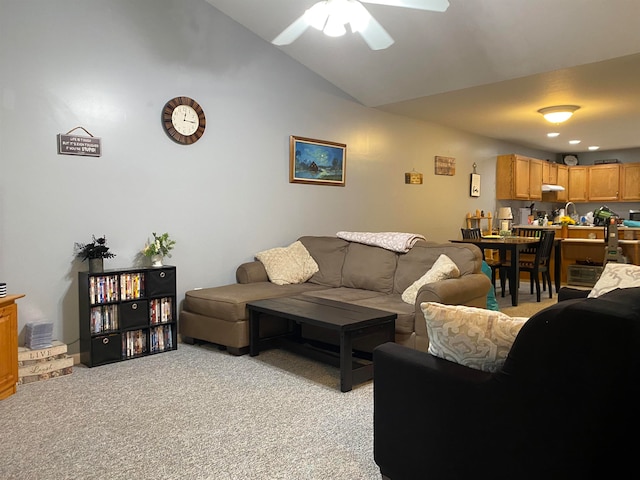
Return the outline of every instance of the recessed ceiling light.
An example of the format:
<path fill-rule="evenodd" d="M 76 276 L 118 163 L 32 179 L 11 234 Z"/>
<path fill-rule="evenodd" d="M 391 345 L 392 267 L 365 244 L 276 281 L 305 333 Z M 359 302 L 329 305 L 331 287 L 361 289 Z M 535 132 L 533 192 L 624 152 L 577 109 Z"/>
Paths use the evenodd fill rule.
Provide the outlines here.
<path fill-rule="evenodd" d="M 557 132 L 549 132 L 551 133 L 547 133 L 547 137 L 552 138 L 558 137 L 560 134 Z"/>
<path fill-rule="evenodd" d="M 581 141 L 579 140 L 570 140 L 569 143 L 573 145 L 575 145 L 581 143 Z"/>
<path fill-rule="evenodd" d="M 588 149 L 592 151 L 598 150 L 601 147 L 597 146 L 593 145 L 595 146 L 589 146 Z"/>

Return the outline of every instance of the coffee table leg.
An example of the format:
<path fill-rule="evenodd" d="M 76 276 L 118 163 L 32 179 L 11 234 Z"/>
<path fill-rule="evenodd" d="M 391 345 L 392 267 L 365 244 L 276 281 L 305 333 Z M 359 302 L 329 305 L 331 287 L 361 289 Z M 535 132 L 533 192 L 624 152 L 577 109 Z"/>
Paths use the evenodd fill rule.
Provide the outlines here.
<path fill-rule="evenodd" d="M 347 392 L 352 390 L 353 382 L 352 343 L 351 332 L 340 332 L 340 378 L 341 392 Z"/>
<path fill-rule="evenodd" d="M 259 353 L 259 312 L 249 309 L 249 350 L 250 356 L 257 356 Z"/>

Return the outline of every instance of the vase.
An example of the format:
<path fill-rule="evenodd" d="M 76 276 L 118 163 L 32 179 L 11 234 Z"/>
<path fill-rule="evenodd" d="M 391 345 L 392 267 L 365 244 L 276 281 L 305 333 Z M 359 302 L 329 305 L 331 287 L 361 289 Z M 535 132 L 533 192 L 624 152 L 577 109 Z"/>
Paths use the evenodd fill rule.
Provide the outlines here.
<path fill-rule="evenodd" d="M 103 258 L 90 258 L 89 261 L 89 272 L 92 273 L 99 273 L 104 271 Z"/>
<path fill-rule="evenodd" d="M 560 236 L 560 238 L 568 238 L 568 225 L 563 224 L 561 227 Z"/>
<path fill-rule="evenodd" d="M 151 258 L 153 268 L 154 267 L 159 267 L 163 266 L 163 256 L 161 255 L 153 255 Z"/>

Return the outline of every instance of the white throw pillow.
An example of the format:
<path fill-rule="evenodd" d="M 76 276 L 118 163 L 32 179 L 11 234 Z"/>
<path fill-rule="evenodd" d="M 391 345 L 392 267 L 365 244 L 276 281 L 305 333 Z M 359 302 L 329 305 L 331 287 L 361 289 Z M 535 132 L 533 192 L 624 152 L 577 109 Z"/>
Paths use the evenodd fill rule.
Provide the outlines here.
<path fill-rule="evenodd" d="M 630 264 L 608 263 L 607 262 L 600 277 L 588 295 L 588 298 L 594 298 L 609 292 L 617 288 L 625 288 L 640 287 L 640 266 Z"/>
<path fill-rule="evenodd" d="M 429 340 L 428 350 L 430 354 L 472 368 L 489 372 L 495 372 L 502 366 L 520 329 L 528 319 L 523 317 L 511 317 L 501 312 L 466 306 L 440 304 L 435 302 L 423 302 L 421 306 L 425 319 Z"/>
<path fill-rule="evenodd" d="M 407 303 L 411 304 L 415 304 L 418 291 L 423 285 L 450 278 L 456 278 L 460 276 L 460 272 L 456 264 L 449 257 L 444 254 L 441 254 L 432 266 L 430 270 L 425 273 L 422 277 L 417 280 L 402 293 L 402 300 Z"/>
<path fill-rule="evenodd" d="M 259 252 L 254 256 L 264 265 L 270 281 L 275 284 L 279 285 L 303 283 L 309 279 L 314 274 L 319 271 L 318 265 L 301 242 L 297 241 L 286 247 L 279 247 Z"/>

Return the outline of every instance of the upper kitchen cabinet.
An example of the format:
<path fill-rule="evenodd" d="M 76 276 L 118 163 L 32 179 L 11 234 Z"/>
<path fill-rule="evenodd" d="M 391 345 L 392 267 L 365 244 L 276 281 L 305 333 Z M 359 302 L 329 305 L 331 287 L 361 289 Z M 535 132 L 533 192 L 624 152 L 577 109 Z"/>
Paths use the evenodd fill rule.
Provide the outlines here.
<path fill-rule="evenodd" d="M 588 201 L 588 189 L 589 171 L 587 166 L 573 166 L 568 169 L 568 200 L 574 202 L 584 202 Z"/>
<path fill-rule="evenodd" d="M 620 164 L 621 171 L 620 192 L 620 201 L 640 201 L 640 163 L 632 163 L 630 164 Z"/>
<path fill-rule="evenodd" d="M 508 155 L 500 155 L 497 157 L 496 170 L 496 198 L 502 200 L 502 199 L 521 200 L 542 200 L 542 192 L 543 164 L 547 163 L 540 160 L 514 154 Z"/>
<path fill-rule="evenodd" d="M 556 201 L 563 202 L 568 201 L 568 172 L 569 168 L 565 165 L 556 165 L 557 169 L 557 185 L 564 187 L 564 190 L 556 192 Z"/>
<path fill-rule="evenodd" d="M 558 185 L 558 164 L 549 162 L 543 162 L 542 167 L 542 184 Z"/>
<path fill-rule="evenodd" d="M 589 201 L 619 201 L 620 177 L 620 169 L 619 164 L 601 164 L 589 167 L 588 182 L 588 197 Z"/>

